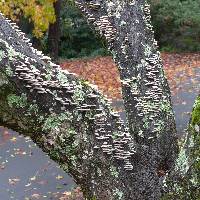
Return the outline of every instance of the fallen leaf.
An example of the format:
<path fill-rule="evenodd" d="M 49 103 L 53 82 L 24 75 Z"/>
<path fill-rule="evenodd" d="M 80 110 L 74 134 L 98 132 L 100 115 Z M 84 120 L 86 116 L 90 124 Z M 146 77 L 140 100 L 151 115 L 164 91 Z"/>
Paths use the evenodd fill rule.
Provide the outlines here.
<path fill-rule="evenodd" d="M 10 185 L 15 185 L 21 180 L 18 178 L 12 178 L 14 179 L 10 179 L 8 180 Z"/>
<path fill-rule="evenodd" d="M 17 141 L 17 138 L 16 137 L 12 137 L 10 140 L 10 141 L 15 142 Z"/>
<path fill-rule="evenodd" d="M 59 175 L 55 178 L 58 180 L 64 179 L 63 178 L 63 176 Z"/>

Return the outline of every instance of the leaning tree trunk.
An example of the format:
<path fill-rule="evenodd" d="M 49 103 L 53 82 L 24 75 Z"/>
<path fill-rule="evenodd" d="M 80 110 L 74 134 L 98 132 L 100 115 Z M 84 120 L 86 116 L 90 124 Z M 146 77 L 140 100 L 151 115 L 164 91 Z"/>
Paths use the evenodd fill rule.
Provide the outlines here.
<path fill-rule="evenodd" d="M 124 200 L 160 199 L 167 179 L 172 183 L 170 169 L 177 171 L 174 164 L 177 157 L 177 148 L 175 124 L 171 104 L 169 87 L 163 72 L 162 65 L 150 22 L 149 7 L 144 0 L 132 0 L 122 1 L 116 0 L 88 1 L 78 0 L 76 3 L 86 17 L 89 23 L 107 40 L 109 48 L 118 66 L 122 85 L 123 96 L 128 122 L 127 128 L 120 120 L 118 114 L 113 112 L 108 102 L 96 88 L 66 71 L 61 70 L 58 66 L 52 63 L 50 59 L 30 46 L 27 40 L 14 24 L 5 19 L 1 14 L 0 19 L 0 120 L 1 124 L 31 137 L 34 142 L 54 160 L 67 172 L 72 175 L 76 183 L 80 185 L 87 199 Z M 171 194 L 170 184 L 165 191 Z"/>
<path fill-rule="evenodd" d="M 151 24 L 149 6 L 145 0 L 105 0 L 97 1 L 76 0 L 77 5 L 85 16 L 89 24 L 94 27 L 99 34 L 107 40 L 109 50 L 112 52 L 115 61 L 118 67 L 122 84 L 122 89 L 123 97 L 128 123 L 129 131 L 134 140 L 139 146 L 147 148 L 149 153 L 154 155 L 156 160 L 157 165 L 156 170 L 158 174 L 165 174 L 172 167 L 177 154 L 176 132 L 175 127 L 174 115 L 172 111 L 169 86 L 165 77 L 159 51 L 158 51 Z"/>

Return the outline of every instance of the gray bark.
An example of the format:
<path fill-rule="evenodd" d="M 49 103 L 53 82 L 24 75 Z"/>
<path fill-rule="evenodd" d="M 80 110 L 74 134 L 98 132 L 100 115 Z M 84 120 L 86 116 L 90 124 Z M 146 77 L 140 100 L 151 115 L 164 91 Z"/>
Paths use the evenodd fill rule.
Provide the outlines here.
<path fill-rule="evenodd" d="M 162 197 L 163 200 L 169 200 L 173 199 L 174 200 L 178 199 L 183 200 L 198 200 L 200 196 L 200 96 L 198 96 L 194 104 L 194 107 L 192 112 L 191 117 L 186 134 L 182 141 L 180 141 L 180 150 L 177 158 L 175 163 L 175 167 L 169 172 L 165 178 L 163 186 L 164 191 L 164 195 Z"/>
<path fill-rule="evenodd" d="M 160 168 L 168 169 L 173 165 L 173 161 L 177 154 L 176 147 L 176 141 L 175 137 L 176 133 L 175 127 L 174 116 L 171 107 L 170 92 L 168 84 L 164 75 L 162 64 L 154 36 L 150 20 L 150 15 L 149 6 L 145 0 L 131 1 L 130 0 L 120 1 L 105 0 L 101 1 L 91 1 L 77 0 L 76 3 L 82 11 L 88 21 L 101 35 L 107 39 L 108 47 L 111 51 L 118 67 L 122 84 L 122 89 L 125 108 L 127 116 L 130 133 L 138 144 L 148 146 L 151 150 L 155 152 L 160 160 Z"/>
<path fill-rule="evenodd" d="M 113 112 L 107 100 L 93 87 L 83 80 L 78 79 L 75 75 L 63 71 L 48 58 L 31 47 L 27 40 L 14 24 L 10 22 L 0 15 L 0 120 L 1 124 L 15 130 L 24 135 L 29 135 L 36 144 L 54 160 L 67 172 L 71 174 L 76 182 L 80 185 L 87 199 L 110 200 L 160 199 L 162 195 L 164 182 L 170 169 L 175 169 L 174 164 L 177 157 L 177 146 L 175 124 L 171 104 L 169 87 L 163 72 L 162 65 L 150 22 L 149 8 L 144 0 L 132 1 L 89 1 L 78 0 L 76 3 L 86 17 L 88 21 L 108 42 L 108 47 L 112 52 L 119 69 L 120 76 L 122 83 L 123 98 L 127 115 L 128 124 L 127 128 L 120 120 L 118 114 Z M 166 190 L 169 194 L 170 186 Z"/>

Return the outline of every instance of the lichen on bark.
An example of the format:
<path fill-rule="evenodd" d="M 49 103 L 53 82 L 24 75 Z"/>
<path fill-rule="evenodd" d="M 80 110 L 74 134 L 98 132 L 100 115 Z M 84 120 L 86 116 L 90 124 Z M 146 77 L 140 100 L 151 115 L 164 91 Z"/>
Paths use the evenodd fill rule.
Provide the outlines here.
<path fill-rule="evenodd" d="M 180 143 L 180 149 L 179 154 L 176 160 L 175 168 L 171 171 L 165 182 L 166 190 L 163 196 L 163 200 L 175 199 L 186 200 L 198 200 L 200 196 L 200 127 L 199 129 L 200 123 L 200 97 L 198 96 L 194 104 L 193 110 L 191 114 L 191 118 L 185 136 Z"/>

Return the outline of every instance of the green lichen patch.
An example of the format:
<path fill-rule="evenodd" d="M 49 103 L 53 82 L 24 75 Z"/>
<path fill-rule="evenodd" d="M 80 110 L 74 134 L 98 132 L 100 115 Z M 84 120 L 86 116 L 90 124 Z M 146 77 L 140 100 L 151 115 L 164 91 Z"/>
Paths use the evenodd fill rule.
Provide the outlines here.
<path fill-rule="evenodd" d="M 6 75 L 10 77 L 13 76 L 13 71 L 11 67 L 9 66 L 7 66 L 5 71 Z"/>
<path fill-rule="evenodd" d="M 5 56 L 5 52 L 2 50 L 0 50 L 0 62 Z"/>
<path fill-rule="evenodd" d="M 85 94 L 83 90 L 81 85 L 77 86 L 73 95 L 72 98 L 74 101 L 74 102 L 79 103 L 83 102 L 85 98 Z"/>
<path fill-rule="evenodd" d="M 195 102 L 194 105 L 194 107 L 192 113 L 192 122 L 191 120 L 192 125 L 199 124 L 200 124 L 200 97 L 198 97 Z"/>
<path fill-rule="evenodd" d="M 47 120 L 46 118 L 43 125 L 43 128 L 41 129 L 46 130 L 50 130 L 54 129 L 58 127 L 66 120 L 68 120 L 68 121 L 72 119 L 72 115 L 70 113 L 64 112 L 66 113 L 57 114 L 59 115 L 55 114 L 50 114 L 52 115 L 48 116 Z"/>
<path fill-rule="evenodd" d="M 199 187 L 200 190 L 200 134 L 199 130 L 198 133 L 193 126 L 192 128 L 193 129 L 189 131 L 193 134 L 189 137 L 191 138 L 189 141 L 188 147 L 189 145 L 191 149 L 190 158 L 190 159 L 193 165 L 192 166 L 193 170 L 193 174 L 191 175 L 193 175 L 192 180 L 193 180 L 197 179 L 198 181 L 197 180 Z"/>
<path fill-rule="evenodd" d="M 160 109 L 168 114 L 172 114 L 172 110 L 171 105 L 169 101 L 164 100 L 162 101 L 161 101 L 160 105 Z"/>
<path fill-rule="evenodd" d="M 145 116 L 142 120 L 144 123 L 143 122 L 143 126 L 146 130 L 149 126 L 149 123 L 148 116 Z"/>
<path fill-rule="evenodd" d="M 24 58 L 24 57 L 20 52 L 16 52 L 14 48 L 9 45 L 5 40 L 1 39 L 0 38 L 0 43 L 4 44 L 7 52 L 1 53 L 1 58 L 2 57 L 1 59 L 0 60 L 3 58 L 2 55 L 3 56 L 7 55 L 5 56 L 11 61 L 16 59 L 17 57 Z"/>
<path fill-rule="evenodd" d="M 118 172 L 116 167 L 115 166 L 111 166 L 110 169 L 111 175 L 116 178 L 120 177 L 119 176 L 119 172 Z"/>
<path fill-rule="evenodd" d="M 49 63 L 48 63 L 45 68 L 46 71 L 45 76 L 46 80 L 49 81 L 52 79 L 53 73 L 53 68 L 51 64 Z"/>
<path fill-rule="evenodd" d="M 37 116 L 38 112 L 39 112 L 39 108 L 37 104 L 30 104 L 27 110 L 26 116 L 31 116 L 33 114 Z M 41 117 L 42 117 L 42 116 L 41 115 Z M 40 121 L 40 120 L 39 119 L 39 121 Z"/>
<path fill-rule="evenodd" d="M 145 51 L 144 52 L 146 57 L 150 57 L 152 53 L 152 47 L 151 47 L 148 45 L 145 46 Z"/>
<path fill-rule="evenodd" d="M 6 75 L 0 72 L 0 87 L 4 85 L 7 85 L 9 83 L 7 78 Z"/>
<path fill-rule="evenodd" d="M 118 132 L 113 132 L 111 138 L 112 136 L 113 141 L 114 140 L 118 138 Z"/>
<path fill-rule="evenodd" d="M 120 200 L 121 200 L 123 196 L 123 192 L 121 191 L 117 188 L 115 188 L 114 192 L 114 196 L 118 198 L 115 199 Z"/>
<path fill-rule="evenodd" d="M 36 104 L 32 104 L 30 105 L 28 110 L 30 111 L 28 112 L 33 112 L 37 113 L 39 108 L 38 109 L 38 105 Z"/>
<path fill-rule="evenodd" d="M 57 76 L 58 79 L 60 83 L 65 84 L 69 83 L 68 79 L 65 73 L 64 73 L 60 70 L 59 69 Z"/>
<path fill-rule="evenodd" d="M 68 162 L 67 163 L 68 167 L 71 168 L 77 168 L 79 161 L 78 161 L 80 153 L 80 143 L 82 139 L 75 129 L 71 123 L 67 123 L 66 120 L 59 128 L 59 130 L 56 134 L 54 129 L 52 132 L 54 135 L 54 140 L 56 144 L 54 148 L 55 148 L 59 149 L 57 150 L 63 153 L 61 154 L 67 155 Z M 85 159 L 83 157 L 85 152 L 81 149 L 81 159 Z"/>
<path fill-rule="evenodd" d="M 165 124 L 163 120 L 156 120 L 156 123 L 153 125 L 155 125 L 155 129 L 153 129 L 157 132 L 157 136 L 159 136 L 159 135 L 162 131 L 163 129 L 164 131 L 165 125 Z"/>
<path fill-rule="evenodd" d="M 7 99 L 9 107 L 14 108 L 12 107 L 19 108 L 25 108 L 23 107 L 27 106 L 27 98 L 26 94 L 25 95 L 23 92 L 21 96 L 14 95 L 16 94 L 11 94 L 7 96 Z"/>
<path fill-rule="evenodd" d="M 189 164 L 188 157 L 186 153 L 186 151 L 183 147 L 180 151 L 178 158 L 176 162 L 176 170 L 177 170 L 182 174 L 186 174 L 189 169 Z"/>

